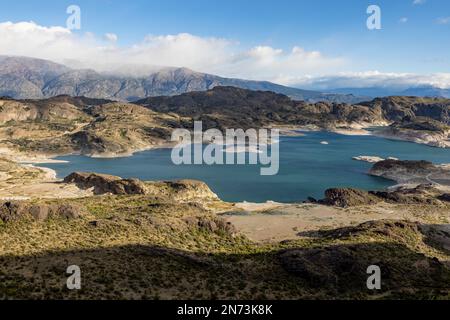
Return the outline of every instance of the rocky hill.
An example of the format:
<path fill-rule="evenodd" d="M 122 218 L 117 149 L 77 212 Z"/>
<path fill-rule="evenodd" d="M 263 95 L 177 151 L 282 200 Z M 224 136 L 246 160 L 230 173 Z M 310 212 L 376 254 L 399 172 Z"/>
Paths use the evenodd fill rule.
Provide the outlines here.
<path fill-rule="evenodd" d="M 267 91 L 254 91 L 232 87 L 217 87 L 206 92 L 194 92 L 172 97 L 157 97 L 140 100 L 135 103 L 159 112 L 169 112 L 191 117 L 196 120 L 202 120 L 207 127 L 229 128 L 243 128 L 276 125 L 315 125 L 322 128 L 334 128 L 341 125 L 349 125 L 356 122 L 365 123 L 376 123 L 385 121 L 380 110 L 373 109 L 368 106 L 320 102 L 311 104 L 306 102 L 293 100 L 286 96 Z"/>
<path fill-rule="evenodd" d="M 441 147 L 445 148 L 450 147 L 450 127 L 447 123 L 449 122 L 446 115 L 442 117 L 437 117 L 438 119 L 442 118 L 444 122 L 425 117 L 415 117 L 407 116 L 400 121 L 397 121 L 388 127 L 381 130 L 376 131 L 376 135 L 388 138 L 414 142 L 417 143 L 425 144 L 436 147 Z"/>
<path fill-rule="evenodd" d="M 419 97 L 397 96 L 391 96 L 393 97 L 377 98 L 371 101 L 360 103 L 360 105 L 367 106 L 373 109 L 379 110 L 383 113 L 383 117 L 391 121 L 401 121 L 406 117 L 410 118 L 421 117 L 431 118 L 431 119 L 436 120 L 445 124 L 450 124 L 450 99 L 440 98 L 427 98 Z"/>
<path fill-rule="evenodd" d="M 287 95 L 297 100 L 318 101 L 347 102 L 351 103 L 365 100 L 365 97 L 357 97 L 352 95 L 326 94 L 320 92 L 297 89 L 284 86 L 265 81 L 254 81 L 226 78 L 197 72 L 184 68 L 159 68 L 145 76 L 125 76 L 120 74 L 100 73 L 93 70 L 84 70 L 72 69 L 65 66 L 44 60 L 20 57 L 12 57 L 0 56 L 0 96 L 8 96 L 18 99 L 37 99 L 48 98 L 60 95 L 81 96 L 100 99 L 108 99 L 122 101 L 132 101 L 151 96 L 170 95 L 176 95 L 193 91 L 205 91 L 218 86 L 232 86 L 254 90 L 268 90 Z"/>
<path fill-rule="evenodd" d="M 206 92 L 194 92 L 172 97 L 157 97 L 140 100 L 135 102 L 158 112 L 171 112 L 203 121 L 211 126 L 221 127 L 234 126 L 247 127 L 252 125 L 261 126 L 273 124 L 306 125 L 314 125 L 321 128 L 334 129 L 338 127 L 351 127 L 357 124 L 364 126 L 388 125 L 399 122 L 414 121 L 418 124 L 419 120 L 433 122 L 434 126 L 430 124 L 425 128 L 431 132 L 447 133 L 446 125 L 450 122 L 450 100 L 434 98 L 396 97 L 381 98 L 358 104 L 329 103 L 329 102 L 310 103 L 292 100 L 286 96 L 265 91 L 253 91 L 230 87 L 217 87 Z M 424 127 L 410 126 L 410 131 L 421 131 Z"/>
<path fill-rule="evenodd" d="M 381 177 L 395 181 L 401 184 L 428 183 L 440 185 L 441 184 L 450 185 L 450 169 L 448 164 L 440 165 L 436 165 L 427 161 L 386 160 L 375 163 L 370 171 L 370 175 Z"/>
<path fill-rule="evenodd" d="M 50 156 L 73 153 L 78 153 L 93 156 L 111 157 L 128 155 L 136 151 L 162 146 L 170 142 L 171 132 L 176 128 L 192 129 L 194 120 L 201 120 L 205 129 L 280 127 L 300 128 L 305 127 L 335 131 L 374 126 L 391 126 L 387 129 L 375 131 L 375 134 L 442 147 L 450 145 L 448 136 L 450 132 L 447 125 L 450 105 L 449 100 L 402 97 L 392 97 L 354 105 L 338 103 L 308 103 L 291 99 L 287 96 L 267 91 L 255 91 L 231 87 L 216 87 L 205 92 L 193 92 L 171 97 L 160 97 L 148 98 L 132 103 L 113 102 L 109 100 L 80 97 L 59 96 L 48 99 L 32 100 L 16 100 L 9 98 L 0 98 L 0 147 L 14 152 L 31 155 L 38 154 Z"/>
<path fill-rule="evenodd" d="M 138 150 L 147 149 L 167 143 L 170 139 L 173 128 L 181 128 L 191 125 L 190 120 L 178 116 L 158 113 L 134 104 L 114 102 L 84 98 L 72 98 L 67 95 L 44 100 L 24 100 L 0 99 L 0 145 L 14 153 L 21 153 L 29 156 L 39 154 L 48 156 L 75 153 L 79 153 L 92 156 L 113 156 L 128 155 Z"/>

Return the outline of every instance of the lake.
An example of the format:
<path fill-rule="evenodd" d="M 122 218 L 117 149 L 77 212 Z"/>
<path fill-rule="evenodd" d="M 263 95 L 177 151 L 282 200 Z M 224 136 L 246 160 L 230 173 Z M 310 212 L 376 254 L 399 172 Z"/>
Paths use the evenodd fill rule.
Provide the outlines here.
<path fill-rule="evenodd" d="M 277 176 L 260 176 L 260 166 L 250 165 L 185 165 L 177 166 L 171 163 L 171 149 L 160 149 L 141 152 L 127 158 L 101 159 L 82 156 L 64 156 L 56 159 L 69 161 L 69 163 L 48 164 L 44 165 L 57 171 L 58 176 L 62 178 L 75 171 L 95 172 L 116 175 L 125 178 L 138 178 L 142 180 L 163 180 L 194 179 L 206 182 L 219 197 L 226 201 L 239 202 L 243 201 L 256 202 L 274 201 L 290 203 L 304 200 L 309 196 L 322 199 L 325 189 L 333 187 L 351 187 L 369 190 L 379 190 L 395 184 L 391 181 L 366 175 L 372 165 L 368 163 L 352 160 L 354 156 L 365 155 L 386 157 L 394 157 L 404 160 L 427 160 L 436 163 L 450 163 L 450 150 L 435 148 L 407 142 L 389 140 L 371 136 L 348 136 L 325 132 L 306 132 L 304 137 L 280 137 L 280 169 Z M 328 141 L 328 145 L 321 144 L 322 141 Z"/>

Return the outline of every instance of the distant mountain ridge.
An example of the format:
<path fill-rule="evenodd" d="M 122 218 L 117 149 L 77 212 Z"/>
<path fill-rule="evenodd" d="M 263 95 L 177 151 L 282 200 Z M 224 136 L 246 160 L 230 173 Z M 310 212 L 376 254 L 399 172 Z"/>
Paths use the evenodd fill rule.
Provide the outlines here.
<path fill-rule="evenodd" d="M 427 97 L 431 97 L 450 98 L 450 89 L 445 89 L 432 86 L 416 86 L 405 89 L 401 89 L 381 87 L 372 87 L 350 88 L 346 88 L 332 89 L 328 91 L 335 94 L 352 94 L 356 96 L 367 96 L 371 98 L 381 97 L 396 96 L 406 96 Z"/>
<path fill-rule="evenodd" d="M 186 68 L 174 68 L 168 67 L 152 72 L 147 77 L 139 77 L 105 74 L 88 69 L 72 69 L 66 66 L 45 60 L 21 57 L 0 56 L 0 96 L 9 96 L 16 99 L 39 99 L 52 97 L 60 95 L 81 96 L 98 99 L 107 99 L 123 101 L 134 101 L 148 97 L 161 96 L 171 96 L 194 91 L 206 91 L 218 86 L 230 86 L 252 90 L 270 91 L 286 95 L 293 99 L 311 102 L 324 101 L 342 103 L 355 103 L 367 100 L 367 98 L 346 94 L 330 94 L 288 87 L 265 81 L 255 81 L 227 78 L 196 72 Z"/>

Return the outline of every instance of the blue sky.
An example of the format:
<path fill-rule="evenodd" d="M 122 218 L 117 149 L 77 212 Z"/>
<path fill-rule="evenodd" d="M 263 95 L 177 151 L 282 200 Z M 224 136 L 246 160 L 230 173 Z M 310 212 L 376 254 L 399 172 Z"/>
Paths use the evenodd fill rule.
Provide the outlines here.
<path fill-rule="evenodd" d="M 319 66 L 320 60 L 311 62 L 320 72 L 304 68 L 297 69 L 303 75 L 324 76 L 328 65 L 330 73 L 377 71 L 383 73 L 403 73 L 426 74 L 449 72 L 450 65 L 450 0 L 422 0 L 416 5 L 413 0 L 344 0 L 338 1 L 310 0 L 238 0 L 217 1 L 209 0 L 178 1 L 174 0 L 155 1 L 143 0 L 115 1 L 111 0 L 78 0 L 66 1 L 56 0 L 26 1 L 22 0 L 8 1 L 1 0 L 0 22 L 10 21 L 14 23 L 33 21 L 39 26 L 64 26 L 67 18 L 66 9 L 71 3 L 81 7 L 82 29 L 73 33 L 81 37 L 91 33 L 99 38 L 108 32 L 117 35 L 116 48 L 128 48 L 140 42 L 148 35 L 159 36 L 175 35 L 186 33 L 201 39 L 221 39 L 233 43 L 223 50 L 231 51 L 234 58 L 253 48 L 264 47 L 280 50 L 287 54 L 296 46 L 307 52 L 319 52 L 325 61 L 323 70 Z M 366 10 L 369 4 L 376 4 L 381 8 L 382 30 L 371 30 L 366 29 Z M 274 79 L 286 74 L 287 67 L 279 70 L 272 66 Z M 215 71 L 231 77 L 219 68 L 205 67 L 203 71 Z M 252 79 L 252 68 L 248 75 L 235 74 Z M 186 65 L 202 69 L 202 64 Z M 271 78 L 268 72 L 260 77 Z"/>

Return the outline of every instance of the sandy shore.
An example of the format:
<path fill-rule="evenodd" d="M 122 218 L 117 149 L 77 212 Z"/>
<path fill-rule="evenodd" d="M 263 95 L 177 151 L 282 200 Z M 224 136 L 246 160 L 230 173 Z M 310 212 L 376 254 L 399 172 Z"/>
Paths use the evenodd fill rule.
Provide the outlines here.
<path fill-rule="evenodd" d="M 5 158 L 18 163 L 27 164 L 44 164 L 63 163 L 67 163 L 68 161 L 61 160 L 57 160 L 53 159 L 59 155 L 51 155 L 53 156 L 41 154 L 37 155 L 25 155 L 27 154 L 17 152 L 8 148 L 2 147 L 0 150 L 0 157 Z"/>
<path fill-rule="evenodd" d="M 245 211 L 252 212 L 257 211 L 261 211 L 273 209 L 283 206 L 287 205 L 286 204 L 270 201 L 268 201 L 264 203 L 254 203 L 246 202 L 236 203 L 235 205 L 236 207 Z"/>
<path fill-rule="evenodd" d="M 40 198 L 50 199 L 55 198 L 77 198 L 91 196 L 93 195 L 92 191 L 79 189 L 76 185 L 70 184 L 66 184 L 57 179 L 57 172 L 47 167 L 36 166 L 37 163 L 52 163 L 51 159 L 46 159 L 42 157 L 35 157 L 25 158 L 21 157 L 15 159 L 21 161 L 14 161 L 14 155 L 8 157 L 4 157 L 4 150 L 0 161 L 3 161 L 3 170 L 0 174 L 0 200 L 26 200 Z M 60 163 L 56 159 L 54 163 Z M 10 162 L 11 160 L 15 165 Z"/>
<path fill-rule="evenodd" d="M 223 217 L 251 240 L 264 243 L 298 239 L 318 230 L 323 230 L 332 229 L 349 226 L 354 226 L 367 221 L 374 221 L 387 219 L 398 220 L 403 220 L 407 219 L 412 221 L 427 222 L 428 219 L 442 215 L 441 208 L 437 207 L 433 208 L 428 206 L 426 210 L 427 214 L 423 216 L 423 209 L 419 206 L 397 205 L 382 203 L 375 206 L 362 206 L 345 209 L 314 204 L 287 204 L 268 209 L 264 204 L 260 207 L 267 210 L 255 211 L 245 211 L 225 214 Z M 249 208 L 254 210 L 258 206 L 254 206 Z"/>
<path fill-rule="evenodd" d="M 322 128 L 315 125 L 295 126 L 279 126 L 272 128 L 280 130 L 280 135 L 289 136 L 302 136 L 305 134 L 301 132 L 309 132 L 326 131 L 335 133 L 343 135 L 354 136 L 368 136 L 373 135 L 371 131 L 367 130 L 368 128 L 379 127 L 386 127 L 390 125 L 389 123 L 383 123 L 376 123 L 375 124 L 369 123 L 361 123 L 345 125 L 340 126 L 334 129 L 326 130 Z"/>
<path fill-rule="evenodd" d="M 24 167 L 34 168 L 40 170 L 44 172 L 44 181 L 56 181 L 57 179 L 57 173 L 55 170 L 45 167 L 36 166 L 32 164 L 25 164 Z"/>

